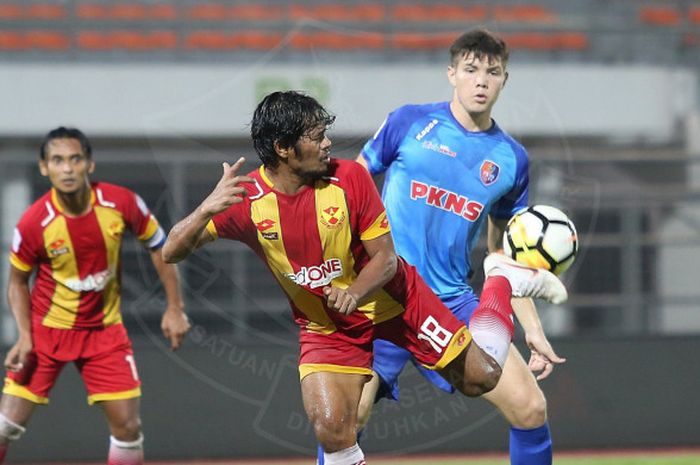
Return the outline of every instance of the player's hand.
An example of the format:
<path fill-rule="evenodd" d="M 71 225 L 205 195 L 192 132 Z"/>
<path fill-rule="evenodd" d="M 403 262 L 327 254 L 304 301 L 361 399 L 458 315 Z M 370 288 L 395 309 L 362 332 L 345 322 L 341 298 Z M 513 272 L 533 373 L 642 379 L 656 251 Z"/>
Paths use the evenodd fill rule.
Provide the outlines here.
<path fill-rule="evenodd" d="M 544 335 L 541 333 L 536 335 L 526 335 L 526 342 L 531 351 L 531 356 L 528 364 L 531 371 L 537 374 L 536 378 L 538 381 L 547 378 L 552 372 L 555 366 L 566 362 L 566 359 L 558 356 L 554 351 L 551 345 Z"/>
<path fill-rule="evenodd" d="M 357 298 L 350 292 L 346 289 L 330 286 L 323 287 L 324 294 L 326 295 L 328 307 L 345 315 L 348 315 L 357 309 Z"/>
<path fill-rule="evenodd" d="M 221 177 L 214 189 L 202 203 L 201 207 L 207 215 L 212 216 L 224 211 L 232 205 L 242 202 L 246 194 L 246 189 L 240 184 L 247 183 L 255 183 L 254 179 L 248 176 L 240 176 L 237 174 L 244 163 L 245 159 L 241 157 L 232 165 L 226 162 L 222 163 L 223 172 Z"/>
<path fill-rule="evenodd" d="M 12 346 L 5 359 L 4 365 L 7 370 L 14 372 L 18 372 L 22 370 L 27 362 L 28 356 L 31 353 L 33 346 L 31 339 L 21 338 Z"/>
<path fill-rule="evenodd" d="M 190 330 L 191 326 L 190 322 L 186 314 L 180 309 L 169 307 L 163 315 L 161 323 L 161 328 L 165 337 L 169 340 L 171 346 L 171 350 L 177 350 L 180 346 L 187 332 Z"/>

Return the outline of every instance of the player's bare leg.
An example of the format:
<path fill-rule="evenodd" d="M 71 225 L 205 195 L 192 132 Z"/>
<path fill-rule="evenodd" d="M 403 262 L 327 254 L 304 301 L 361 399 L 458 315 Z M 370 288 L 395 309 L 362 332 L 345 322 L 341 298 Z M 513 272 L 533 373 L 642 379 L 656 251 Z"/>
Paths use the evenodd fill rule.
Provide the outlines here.
<path fill-rule="evenodd" d="M 380 386 L 380 380 L 379 375 L 375 372 L 373 372 L 372 377 L 364 386 L 358 408 L 357 427 L 358 431 L 362 431 L 368 423 L 378 390 Z"/>
<path fill-rule="evenodd" d="M 304 406 L 308 418 L 313 427 L 317 439 L 324 449 L 324 459 L 326 465 L 365 465 L 364 456 L 357 443 L 357 417 L 358 407 L 363 387 L 368 378 L 366 375 L 333 373 L 329 372 L 317 372 L 308 375 L 301 381 L 301 387 Z"/>
<path fill-rule="evenodd" d="M 143 437 L 141 432 L 140 409 L 140 403 L 139 398 L 132 398 L 99 402 L 107 418 L 111 434 L 108 461 L 108 465 L 142 465 L 144 460 L 143 449 Z"/>
<path fill-rule="evenodd" d="M 511 425 L 511 458 L 514 463 L 552 463 L 552 446 L 547 423 L 546 399 L 530 369 L 515 346 L 511 345 L 508 357 L 500 380 L 495 389 L 483 397 L 496 407 Z M 513 448 L 520 443 L 520 448 Z"/>
<path fill-rule="evenodd" d="M 26 427 L 34 411 L 36 404 L 26 399 L 8 394 L 3 394 L 0 403 L 0 464 L 2 464 L 8 449 L 11 442 L 19 439 L 26 430 Z"/>
<path fill-rule="evenodd" d="M 546 400 L 535 379 L 521 355 L 515 346 L 511 345 L 508 357 L 500 380 L 495 389 L 484 395 L 484 398 L 497 407 L 512 426 L 523 429 L 531 429 L 543 425 L 546 420 Z"/>

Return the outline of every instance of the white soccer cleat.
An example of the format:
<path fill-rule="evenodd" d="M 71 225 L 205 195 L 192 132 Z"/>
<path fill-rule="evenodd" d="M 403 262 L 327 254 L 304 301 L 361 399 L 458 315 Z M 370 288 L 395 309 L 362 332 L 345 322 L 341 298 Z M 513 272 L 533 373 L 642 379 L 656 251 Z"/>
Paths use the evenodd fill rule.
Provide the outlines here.
<path fill-rule="evenodd" d="M 503 276 L 509 281 L 512 288 L 512 296 L 517 297 L 526 297 L 539 298 L 554 304 L 560 304 L 568 300 L 568 293 L 564 285 L 557 276 L 547 270 L 525 266 L 500 253 L 490 253 L 484 261 L 485 276 Z"/>

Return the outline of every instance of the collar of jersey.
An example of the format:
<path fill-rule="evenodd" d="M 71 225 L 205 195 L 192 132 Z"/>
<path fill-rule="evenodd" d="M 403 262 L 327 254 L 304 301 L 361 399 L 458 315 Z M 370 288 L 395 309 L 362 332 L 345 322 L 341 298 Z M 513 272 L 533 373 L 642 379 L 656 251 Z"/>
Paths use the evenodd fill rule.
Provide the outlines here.
<path fill-rule="evenodd" d="M 61 205 L 57 195 L 57 190 L 52 187 L 51 190 L 51 201 L 54 206 L 58 211 L 58 212 L 62 214 L 64 213 L 64 209 Z M 96 202 L 96 197 L 94 189 L 91 184 L 90 191 L 90 205 L 94 205 Z"/>

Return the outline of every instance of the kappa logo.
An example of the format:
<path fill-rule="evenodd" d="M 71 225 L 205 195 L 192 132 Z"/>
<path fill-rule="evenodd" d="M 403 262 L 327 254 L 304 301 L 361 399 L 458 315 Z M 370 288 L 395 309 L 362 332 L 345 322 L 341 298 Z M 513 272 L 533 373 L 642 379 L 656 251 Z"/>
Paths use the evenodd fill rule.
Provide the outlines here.
<path fill-rule="evenodd" d="M 345 212 L 338 207 L 331 206 L 321 211 L 320 222 L 325 226 L 329 228 L 337 228 L 342 224 L 345 219 Z"/>
<path fill-rule="evenodd" d="M 63 239 L 59 239 L 49 244 L 48 249 L 49 255 L 53 257 L 65 254 L 69 252 L 69 248 L 65 244 L 66 241 Z"/>
<path fill-rule="evenodd" d="M 493 184 L 498 178 L 500 171 L 500 167 L 494 162 L 490 160 L 485 160 L 482 164 L 480 170 L 480 176 L 482 183 L 486 186 Z"/>
<path fill-rule="evenodd" d="M 416 134 L 415 138 L 417 141 L 421 141 L 439 122 L 437 119 L 433 119 L 417 134 Z"/>
<path fill-rule="evenodd" d="M 266 219 L 257 223 L 256 222 L 256 227 L 260 232 L 262 237 L 268 240 L 278 240 L 279 236 L 277 231 L 268 231 L 276 225 L 275 221 L 270 219 Z"/>

